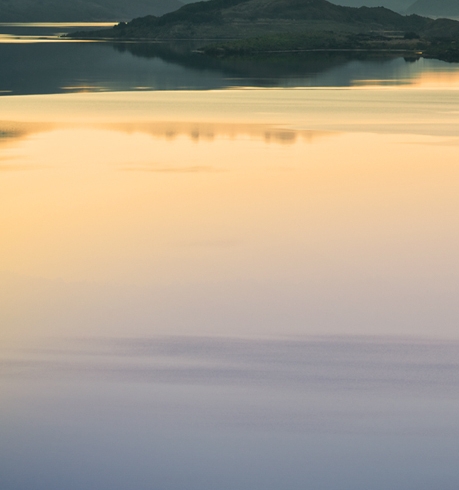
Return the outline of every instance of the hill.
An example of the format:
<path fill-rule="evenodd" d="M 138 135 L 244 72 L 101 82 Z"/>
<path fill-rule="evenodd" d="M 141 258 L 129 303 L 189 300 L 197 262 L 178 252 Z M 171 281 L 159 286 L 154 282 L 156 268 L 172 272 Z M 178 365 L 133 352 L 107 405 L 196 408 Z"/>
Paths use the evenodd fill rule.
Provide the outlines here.
<path fill-rule="evenodd" d="M 148 15 L 155 15 L 159 16 L 177 9 L 184 5 L 178 0 L 57 0 L 0 0 L 0 22 L 68 22 L 91 21 L 120 21 Z"/>
<path fill-rule="evenodd" d="M 459 18 L 459 0 L 418 0 L 407 9 L 407 13 L 411 13 L 433 17 L 448 17 Z"/>
<path fill-rule="evenodd" d="M 384 7 L 392 10 L 396 12 L 405 12 L 408 7 L 412 4 L 413 0 L 332 0 L 332 3 L 343 6 L 356 7 L 366 6 L 369 7 Z"/>
<path fill-rule="evenodd" d="M 331 31 L 338 32 L 357 32 L 391 31 L 414 32 L 434 36 L 445 36 L 445 28 L 440 22 L 414 15 L 406 17 L 382 7 L 370 8 L 366 7 L 356 8 L 339 6 L 324 0 L 208 0 L 210 1 L 188 4 L 174 12 L 166 14 L 160 17 L 150 16 L 135 19 L 128 23 L 121 23 L 110 30 L 92 32 L 88 37 L 100 37 L 122 39 L 153 39 L 160 40 L 183 39 L 241 39 L 265 35 Z M 459 34 L 459 22 L 447 26 L 448 36 L 451 30 L 456 30 Z M 79 37 L 84 37 L 84 33 L 80 33 Z"/>
<path fill-rule="evenodd" d="M 118 40 L 200 40 L 203 46 L 203 51 L 213 56 L 229 56 L 292 51 L 329 50 L 396 52 L 418 57 L 421 52 L 426 56 L 452 61 L 459 60 L 459 22 L 447 19 L 434 20 L 416 15 L 404 16 L 382 7 L 371 8 L 367 7 L 354 8 L 335 5 L 325 0 L 210 0 L 186 5 L 176 11 L 159 17 L 149 16 L 135 19 L 128 23 L 121 23 L 108 30 L 74 33 L 72 37 L 93 39 L 98 38 Z"/>

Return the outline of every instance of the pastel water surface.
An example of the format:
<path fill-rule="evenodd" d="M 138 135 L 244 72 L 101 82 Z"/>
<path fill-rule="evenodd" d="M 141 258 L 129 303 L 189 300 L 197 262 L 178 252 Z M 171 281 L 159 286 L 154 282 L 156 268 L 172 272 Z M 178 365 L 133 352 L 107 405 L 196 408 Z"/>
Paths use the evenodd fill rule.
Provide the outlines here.
<path fill-rule="evenodd" d="M 0 46 L 1 65 L 11 67 L 0 72 L 0 287 L 0 487 L 5 490 L 110 489 L 198 489 L 457 490 L 459 482 L 459 303 L 459 220 L 459 71 L 456 65 L 426 60 L 320 58 L 312 56 L 286 63 L 276 72 L 264 62 L 252 67 L 242 61 L 231 67 L 174 49 L 152 46 L 62 42 L 58 25 L 46 41 L 30 30 L 11 39 L 11 26 Z"/>

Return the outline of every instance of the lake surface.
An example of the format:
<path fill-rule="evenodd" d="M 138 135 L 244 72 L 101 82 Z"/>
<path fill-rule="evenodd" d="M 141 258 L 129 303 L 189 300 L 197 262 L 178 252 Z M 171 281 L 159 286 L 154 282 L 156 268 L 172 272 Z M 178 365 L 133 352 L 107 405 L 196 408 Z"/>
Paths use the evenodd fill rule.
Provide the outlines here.
<path fill-rule="evenodd" d="M 0 94 L 39 94 L 93 91 L 172 90 L 198 90 L 221 89 L 231 87 L 281 87 L 285 88 L 304 87 L 399 86 L 436 82 L 450 83 L 459 79 L 459 65 L 435 60 L 411 59 L 383 54 L 332 52 L 281 53 L 277 55 L 259 56 L 247 59 L 235 57 L 224 59 L 205 56 L 192 50 L 199 46 L 188 43 L 125 43 L 77 42 L 62 38 L 63 34 L 76 30 L 100 28 L 99 24 L 28 24 L 0 24 Z"/>
<path fill-rule="evenodd" d="M 0 487 L 4 489 L 206 489 L 457 490 L 459 483 L 459 254 L 459 66 L 429 60 L 365 59 L 312 55 L 295 59 L 237 61 L 237 69 L 195 54 L 188 60 L 183 47 L 60 42 L 56 37 L 37 43 L 4 31 L 10 41 L 0 44 L 0 87 L 0 221 Z"/>

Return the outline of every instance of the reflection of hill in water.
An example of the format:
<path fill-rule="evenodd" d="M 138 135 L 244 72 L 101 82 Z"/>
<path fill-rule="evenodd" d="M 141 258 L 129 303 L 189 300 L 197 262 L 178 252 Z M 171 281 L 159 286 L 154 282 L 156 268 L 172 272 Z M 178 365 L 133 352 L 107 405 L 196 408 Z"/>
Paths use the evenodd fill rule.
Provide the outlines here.
<path fill-rule="evenodd" d="M 193 70 L 204 71 L 217 71 L 228 77 L 236 79 L 245 79 L 259 86 L 270 86 L 289 85 L 300 79 L 311 79 L 317 75 L 345 65 L 352 61 L 361 61 L 383 63 L 397 57 L 393 55 L 380 55 L 372 53 L 328 52 L 278 53 L 263 54 L 243 57 L 238 56 L 219 58 L 204 55 L 192 50 L 198 46 L 188 43 L 119 43 L 112 46 L 120 52 L 128 52 L 137 57 L 149 59 L 158 58 L 166 62 L 180 65 Z M 241 85 L 240 80 L 236 85 Z"/>
<path fill-rule="evenodd" d="M 284 144 L 295 143 L 300 137 L 302 141 L 309 143 L 323 138 L 332 136 L 335 132 L 320 130 L 312 130 L 288 128 L 271 124 L 233 122 L 229 123 L 213 122 L 193 122 L 154 121 L 145 123 L 123 123 L 102 125 L 106 129 L 128 133 L 144 133 L 156 138 L 162 138 L 170 141 L 182 136 L 188 137 L 195 142 L 204 141 L 212 141 L 217 138 L 224 138 L 233 140 L 239 138 L 263 141 L 267 143 Z"/>
<path fill-rule="evenodd" d="M 190 138 L 195 142 L 204 141 L 212 141 L 217 138 L 237 139 L 242 138 L 253 140 L 261 140 L 268 143 L 287 144 L 294 143 L 300 138 L 304 141 L 309 143 L 321 138 L 330 137 L 334 132 L 324 131 L 287 128 L 271 124 L 230 122 L 225 123 L 217 122 L 180 122 L 157 120 L 153 119 L 147 122 L 103 123 L 91 124 L 92 129 L 106 130 L 130 134 L 135 133 L 143 133 L 153 137 L 170 141 L 183 136 Z M 51 131 L 57 129 L 70 129 L 78 127 L 85 127 L 85 124 L 62 122 L 57 123 L 35 122 L 31 123 L 3 121 L 0 120 L 0 148 L 17 144 L 18 140 L 26 138 L 34 134 Z"/>
<path fill-rule="evenodd" d="M 274 124 L 249 122 L 239 122 L 197 121 L 193 122 L 156 120 L 153 112 L 151 121 L 114 123 L 99 122 L 90 124 L 91 132 L 96 138 L 99 131 L 101 141 L 105 132 L 110 131 L 119 134 L 144 134 L 156 139 L 161 139 L 171 142 L 179 138 L 187 138 L 196 143 L 210 143 L 219 139 L 224 139 L 233 141 L 237 139 L 259 141 L 274 145 L 289 145 L 297 142 L 310 143 L 333 136 L 334 132 L 319 130 L 311 130 L 292 128 Z M 49 133 L 55 131 L 71 131 L 88 129 L 88 124 L 83 122 L 56 121 L 52 123 L 40 122 L 13 122 L 0 120 L 0 174 L 6 172 L 37 170 L 45 168 L 42 164 L 26 163 L 17 158 L 15 151 L 22 140 L 29 138 L 39 133 Z M 138 162 L 134 163 L 129 162 L 119 166 L 119 170 L 164 173 L 222 172 L 227 170 L 217 165 L 190 165 L 187 160 L 180 159 L 160 165 L 157 161 Z M 14 150 L 9 153 L 1 150 Z"/>
<path fill-rule="evenodd" d="M 195 52 L 192 45 L 185 43 L 166 44 L 152 43 L 127 43 L 123 44 L 54 42 L 50 43 L 14 44 L 0 43 L 0 94 L 43 94 L 91 91 L 168 90 L 186 89 L 191 90 L 218 89 L 241 86 L 261 87 L 350 86 L 365 80 L 386 80 L 405 83 L 420 71 L 427 70 L 433 62 L 427 61 L 417 64 L 406 64 L 402 58 L 378 56 L 374 54 L 337 52 L 284 53 L 266 56 L 214 58 Z"/>

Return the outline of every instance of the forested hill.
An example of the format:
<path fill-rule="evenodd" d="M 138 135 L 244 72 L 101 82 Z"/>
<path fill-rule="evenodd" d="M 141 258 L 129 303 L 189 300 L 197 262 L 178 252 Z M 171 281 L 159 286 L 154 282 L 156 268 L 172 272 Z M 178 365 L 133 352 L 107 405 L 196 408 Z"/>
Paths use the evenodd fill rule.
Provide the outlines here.
<path fill-rule="evenodd" d="M 148 15 L 154 15 L 159 16 L 177 9 L 184 5 L 178 0 L 0 0 L 0 22 L 56 22 L 99 21 L 122 21 Z"/>
<path fill-rule="evenodd" d="M 176 11 L 159 17 L 151 16 L 135 19 L 127 24 L 121 23 L 112 29 L 91 33 L 88 37 L 98 37 L 125 39 L 245 39 L 257 36 L 319 32 L 352 32 L 357 33 L 378 31 L 382 32 L 395 31 L 414 32 L 423 37 L 452 37 L 459 36 L 459 23 L 451 20 L 437 21 L 415 15 L 404 16 L 382 7 L 370 8 L 366 7 L 356 8 L 339 6 L 324 0 L 208 0 L 210 1 L 188 4 Z M 78 37 L 85 37 L 85 33 L 79 33 Z"/>

